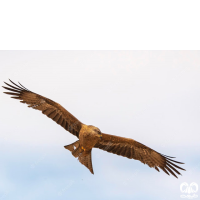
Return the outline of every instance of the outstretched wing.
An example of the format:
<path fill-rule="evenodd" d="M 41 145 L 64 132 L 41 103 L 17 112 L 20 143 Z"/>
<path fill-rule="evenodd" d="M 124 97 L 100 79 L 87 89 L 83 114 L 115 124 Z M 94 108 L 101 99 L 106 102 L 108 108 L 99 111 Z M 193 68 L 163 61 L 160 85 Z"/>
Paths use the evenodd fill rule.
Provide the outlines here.
<path fill-rule="evenodd" d="M 145 164 L 146 164 L 150 167 L 154 167 L 158 172 L 160 167 L 167 175 L 171 174 L 177 178 L 176 174 L 181 175 L 179 171 L 178 172 L 176 168 L 183 170 L 186 170 L 182 168 L 174 164 L 174 163 L 183 164 L 185 163 L 183 163 L 172 160 L 173 157 L 166 156 L 157 152 L 150 148 L 132 139 L 125 138 L 117 136 L 102 133 L 102 138 L 94 147 L 101 149 L 108 152 L 126 157 L 130 159 L 135 159 L 140 161 Z"/>
<path fill-rule="evenodd" d="M 47 98 L 30 91 L 23 86 L 19 83 L 20 85 L 15 84 L 15 83 L 10 80 L 13 85 L 11 85 L 5 82 L 5 84 L 9 86 L 10 87 L 6 87 L 2 86 L 4 88 L 12 92 L 3 92 L 10 95 L 15 95 L 10 98 L 18 99 L 22 101 L 19 102 L 28 104 L 31 108 L 42 111 L 43 115 L 44 114 L 53 120 L 75 136 L 79 137 L 79 132 L 81 128 L 82 124 L 82 123 L 69 112 L 59 104 Z"/>

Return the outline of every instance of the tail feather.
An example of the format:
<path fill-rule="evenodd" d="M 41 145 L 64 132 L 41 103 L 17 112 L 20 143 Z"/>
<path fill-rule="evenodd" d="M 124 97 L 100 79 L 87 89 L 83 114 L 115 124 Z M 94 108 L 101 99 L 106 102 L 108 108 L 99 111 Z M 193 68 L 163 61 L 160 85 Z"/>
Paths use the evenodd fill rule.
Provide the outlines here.
<path fill-rule="evenodd" d="M 81 153 L 78 158 L 79 162 L 88 168 L 92 174 L 94 174 L 92 165 L 91 154 L 91 149 L 90 151 Z"/>
<path fill-rule="evenodd" d="M 92 164 L 91 154 L 91 150 L 89 151 L 83 151 L 83 148 L 82 150 L 79 144 L 79 140 L 69 145 L 63 146 L 70 151 L 71 151 L 71 152 L 74 157 L 78 157 L 79 162 L 88 168 L 92 174 L 94 174 Z"/>

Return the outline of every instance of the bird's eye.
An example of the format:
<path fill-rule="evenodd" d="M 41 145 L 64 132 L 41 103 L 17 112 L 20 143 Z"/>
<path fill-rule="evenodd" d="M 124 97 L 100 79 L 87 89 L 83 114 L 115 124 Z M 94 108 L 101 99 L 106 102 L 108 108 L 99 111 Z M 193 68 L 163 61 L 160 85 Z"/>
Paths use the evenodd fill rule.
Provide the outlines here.
<path fill-rule="evenodd" d="M 97 130 L 97 133 L 100 134 L 101 134 L 101 131 Z"/>

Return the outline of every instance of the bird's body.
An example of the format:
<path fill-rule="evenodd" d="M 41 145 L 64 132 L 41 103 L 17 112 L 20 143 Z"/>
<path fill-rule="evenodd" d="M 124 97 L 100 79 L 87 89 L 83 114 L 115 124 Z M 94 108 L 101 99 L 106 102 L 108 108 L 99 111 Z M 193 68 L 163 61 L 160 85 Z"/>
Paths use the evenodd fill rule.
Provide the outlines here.
<path fill-rule="evenodd" d="M 159 168 L 163 170 L 167 175 L 171 174 L 177 178 L 176 174 L 180 175 L 180 173 L 177 169 L 185 170 L 173 163 L 183 164 L 183 163 L 172 160 L 173 157 L 166 156 L 157 152 L 154 150 L 132 139 L 101 133 L 100 129 L 94 126 L 90 125 L 86 125 L 81 122 L 69 112 L 59 104 L 47 98 L 30 91 L 20 84 L 18 85 L 11 81 L 12 85 L 4 83 L 10 87 L 3 87 L 12 92 L 5 92 L 6 94 L 13 95 L 12 98 L 19 99 L 21 103 L 25 103 L 29 105 L 28 107 L 39 110 L 44 114 L 53 120 L 58 124 L 71 133 L 76 136 L 79 140 L 69 145 L 67 145 L 64 147 L 70 151 L 74 157 L 75 157 L 93 173 L 91 154 L 93 148 L 98 148 L 105 151 L 132 159 L 138 160 L 147 165 L 154 168 L 159 172 Z"/>
<path fill-rule="evenodd" d="M 79 133 L 79 139 L 81 148 L 85 149 L 87 151 L 91 150 L 95 145 L 97 143 L 101 140 L 101 136 L 102 136 L 101 132 L 99 132 L 100 130 L 96 127 L 91 125 L 87 125 L 83 124 L 81 129 Z"/>

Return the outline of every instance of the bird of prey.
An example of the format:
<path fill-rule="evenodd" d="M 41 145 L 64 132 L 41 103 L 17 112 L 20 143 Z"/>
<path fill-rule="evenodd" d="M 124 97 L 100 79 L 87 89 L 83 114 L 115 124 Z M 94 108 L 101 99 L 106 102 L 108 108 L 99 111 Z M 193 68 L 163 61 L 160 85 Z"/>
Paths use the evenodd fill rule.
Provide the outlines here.
<path fill-rule="evenodd" d="M 152 168 L 154 168 L 159 172 L 159 168 L 169 175 L 171 174 L 177 178 L 177 176 L 182 174 L 176 169 L 186 170 L 178 166 L 174 163 L 185 164 L 171 159 L 175 157 L 166 156 L 132 139 L 106 134 L 101 132 L 100 129 L 92 125 L 86 125 L 81 122 L 63 107 L 59 104 L 47 98 L 33 92 L 29 90 L 19 83 L 19 86 L 10 80 L 11 84 L 5 83 L 8 87 L 2 86 L 10 92 L 3 92 L 10 95 L 14 95 L 10 98 L 18 99 L 22 103 L 26 103 L 30 107 L 34 109 L 42 111 L 42 113 L 53 120 L 58 124 L 78 138 L 79 140 L 69 145 L 63 146 L 70 151 L 74 157 L 78 158 L 79 162 L 86 166 L 92 174 L 94 174 L 92 165 L 92 161 L 91 156 L 92 148 L 98 148 L 105 151 L 132 159 L 138 160 Z"/>

